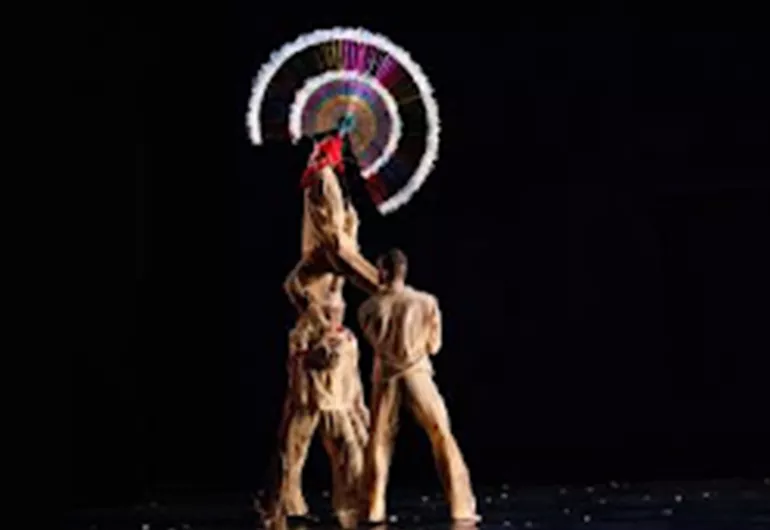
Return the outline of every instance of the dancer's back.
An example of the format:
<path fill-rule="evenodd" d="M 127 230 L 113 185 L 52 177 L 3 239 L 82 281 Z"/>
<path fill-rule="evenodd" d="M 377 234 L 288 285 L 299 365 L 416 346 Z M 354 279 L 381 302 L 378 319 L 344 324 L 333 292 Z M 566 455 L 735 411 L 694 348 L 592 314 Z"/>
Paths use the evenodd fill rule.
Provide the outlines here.
<path fill-rule="evenodd" d="M 441 345 L 441 318 L 437 300 L 433 295 L 404 285 L 401 289 L 387 288 L 371 297 L 359 308 L 359 320 L 366 336 L 375 349 L 381 377 L 388 377 L 399 373 L 407 369 L 420 368 L 432 371 L 432 366 L 428 356 L 437 353 Z"/>

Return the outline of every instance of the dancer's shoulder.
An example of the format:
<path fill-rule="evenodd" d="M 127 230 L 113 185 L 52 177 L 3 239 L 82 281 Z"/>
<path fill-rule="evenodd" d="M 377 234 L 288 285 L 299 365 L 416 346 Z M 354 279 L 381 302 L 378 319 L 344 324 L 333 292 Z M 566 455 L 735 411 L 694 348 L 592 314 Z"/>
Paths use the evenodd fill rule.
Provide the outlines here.
<path fill-rule="evenodd" d="M 375 293 L 368 297 L 359 307 L 359 314 L 369 313 L 373 311 L 381 304 L 382 296 L 380 293 Z"/>
<path fill-rule="evenodd" d="M 406 286 L 403 292 L 409 298 L 413 300 L 418 302 L 431 304 L 438 305 L 438 300 L 436 296 L 429 292 L 417 289 L 411 286 Z"/>

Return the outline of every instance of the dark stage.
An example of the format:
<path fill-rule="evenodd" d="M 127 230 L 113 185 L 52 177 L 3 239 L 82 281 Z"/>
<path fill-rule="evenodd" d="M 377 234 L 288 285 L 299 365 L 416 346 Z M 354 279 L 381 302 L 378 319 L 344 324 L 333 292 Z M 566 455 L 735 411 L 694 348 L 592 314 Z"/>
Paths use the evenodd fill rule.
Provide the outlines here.
<path fill-rule="evenodd" d="M 361 204 L 360 246 L 369 258 L 394 245 L 410 255 L 409 282 L 438 296 L 444 319 L 444 347 L 435 359 L 436 377 L 473 479 L 485 525 L 515 528 L 712 529 L 741 530 L 770 525 L 767 477 L 770 473 L 770 386 L 768 380 L 770 272 L 770 106 L 765 34 L 755 33 L 658 33 L 629 17 L 579 17 L 549 26 L 550 19 L 510 15 L 509 31 L 404 28 L 399 20 L 324 17 L 303 25 L 263 20 L 261 4 L 243 4 L 225 18 L 201 11 L 188 21 L 163 13 L 107 25 L 93 20 L 81 59 L 90 61 L 84 81 L 96 112 L 107 116 L 117 101 L 125 102 L 124 122 L 114 143 L 129 149 L 121 159 L 94 148 L 93 180 L 126 166 L 137 174 L 135 297 L 120 297 L 92 267 L 81 270 L 73 330 L 69 405 L 69 494 L 72 528 L 232 528 L 254 527 L 249 497 L 260 488 L 272 453 L 286 384 L 287 334 L 295 317 L 280 285 L 298 258 L 301 202 L 296 183 L 306 161 L 287 145 L 252 146 L 244 125 L 252 79 L 273 48 L 319 26 L 363 25 L 390 37 L 419 61 L 436 90 L 442 124 L 439 160 L 422 188 L 407 205 L 386 217 Z M 447 525 L 434 495 L 438 482 L 425 435 L 406 416 L 396 444 L 391 491 L 399 526 L 424 529 Z M 104 200 L 84 196 L 70 209 L 82 213 L 82 250 L 91 257 L 110 236 L 89 212 Z M 305 472 L 307 494 L 319 510 L 327 506 L 318 493 L 328 486 L 328 463 L 322 450 L 314 446 Z M 354 313 L 364 296 L 347 286 L 347 324 L 359 334 Z M 372 352 L 366 344 L 361 351 L 363 384 L 369 388 Z M 593 492 L 577 486 L 560 495 L 560 484 L 595 484 Z"/>
<path fill-rule="evenodd" d="M 527 529 L 647 530 L 750 530 L 770 527 L 770 482 L 733 480 L 671 483 L 646 483 L 632 484 L 614 481 L 604 484 L 585 486 L 557 486 L 515 489 L 506 484 L 493 488 L 478 488 L 480 511 L 484 519 L 478 528 L 519 530 Z M 196 497 L 192 499 L 147 502 L 123 509 L 84 510 L 71 518 L 67 529 L 214 530 L 234 530 L 259 528 L 259 524 L 249 506 L 249 499 Z M 392 514 L 387 525 L 374 528 L 426 530 L 477 528 L 448 523 L 446 509 L 441 494 L 406 490 L 402 490 L 392 497 Z M 329 506 L 329 492 L 325 490 L 308 499 L 316 519 L 290 522 L 290 528 L 334 528 L 332 518 L 323 510 Z"/>

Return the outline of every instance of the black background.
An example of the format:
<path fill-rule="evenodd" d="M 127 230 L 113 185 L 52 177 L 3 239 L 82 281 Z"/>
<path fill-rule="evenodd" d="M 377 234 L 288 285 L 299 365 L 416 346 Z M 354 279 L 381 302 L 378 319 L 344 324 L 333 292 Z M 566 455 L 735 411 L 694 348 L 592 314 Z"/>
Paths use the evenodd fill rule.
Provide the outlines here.
<path fill-rule="evenodd" d="M 280 284 L 298 256 L 300 199 L 295 187 L 302 162 L 286 145 L 255 149 L 247 139 L 245 116 L 252 78 L 272 50 L 303 32 L 332 25 L 361 25 L 383 33 L 411 52 L 436 88 L 443 124 L 440 162 L 409 205 L 386 217 L 364 213 L 362 244 L 369 257 L 394 244 L 411 256 L 411 283 L 439 295 L 445 319 L 445 346 L 434 365 L 475 482 L 536 483 L 611 479 L 759 475 L 770 470 L 767 412 L 768 290 L 768 92 L 764 37 L 759 34 L 649 33 L 633 19 L 616 17 L 564 18 L 509 17 L 506 31 L 490 30 L 488 23 L 460 29 L 404 29 L 404 19 L 315 18 L 312 23 L 266 13 L 257 4 L 215 14 L 201 7 L 195 11 L 92 20 L 83 42 L 90 68 L 84 82 L 97 114 L 108 115 L 121 101 L 124 121 L 113 137 L 123 153 L 97 158 L 107 171 L 135 171 L 137 188 L 135 305 L 91 281 L 83 295 L 83 339 L 71 352 L 70 474 L 73 503 L 90 504 L 143 498 L 162 492 L 243 492 L 257 489 L 272 449 L 285 380 L 286 334 L 293 320 Z M 394 484 L 438 484 L 426 438 L 407 418 L 395 455 Z M 327 462 L 316 446 L 306 471 L 308 486 L 325 484 Z M 371 351 L 364 349 L 364 381 L 368 384 Z M 349 305 L 354 309 L 362 298 L 350 288 Z"/>

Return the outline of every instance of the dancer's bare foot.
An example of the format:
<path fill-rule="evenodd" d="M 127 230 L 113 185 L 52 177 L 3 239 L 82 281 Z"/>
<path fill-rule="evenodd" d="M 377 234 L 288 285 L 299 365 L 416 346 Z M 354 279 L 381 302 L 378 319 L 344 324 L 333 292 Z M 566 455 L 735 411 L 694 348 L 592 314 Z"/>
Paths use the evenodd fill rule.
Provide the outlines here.
<path fill-rule="evenodd" d="M 479 514 L 473 514 L 468 516 L 456 516 L 452 518 L 453 522 L 454 523 L 461 526 L 466 524 L 471 525 L 481 522 L 482 518 Z"/>

